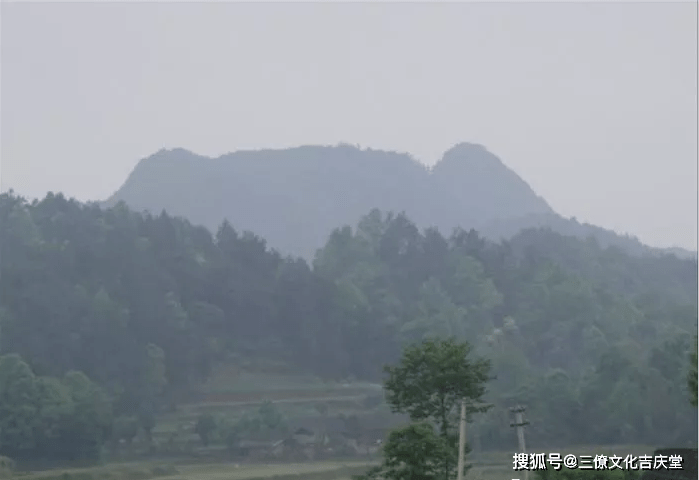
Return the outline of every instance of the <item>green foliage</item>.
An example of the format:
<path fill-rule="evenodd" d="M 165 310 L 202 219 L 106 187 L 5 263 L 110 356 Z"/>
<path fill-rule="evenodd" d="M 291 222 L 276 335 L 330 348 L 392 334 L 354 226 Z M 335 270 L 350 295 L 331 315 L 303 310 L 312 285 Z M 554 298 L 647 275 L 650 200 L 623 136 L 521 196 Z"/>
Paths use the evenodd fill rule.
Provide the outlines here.
<path fill-rule="evenodd" d="M 268 429 L 272 430 L 280 428 L 284 426 L 284 420 L 283 416 L 276 406 L 270 401 L 266 401 L 259 407 L 258 414 L 263 426 Z"/>
<path fill-rule="evenodd" d="M 134 416 L 122 415 L 114 419 L 112 430 L 112 438 L 118 441 L 123 440 L 129 444 L 131 443 L 138 433 L 139 424 L 138 419 Z"/>
<path fill-rule="evenodd" d="M 354 439 L 358 439 L 361 435 L 362 431 L 362 427 L 358 417 L 355 415 L 344 416 L 342 413 L 340 417 L 344 424 L 345 429 L 344 434 L 349 438 Z"/>
<path fill-rule="evenodd" d="M 463 399 L 475 404 L 482 403 L 486 383 L 489 379 L 490 363 L 484 359 L 471 359 L 471 346 L 466 342 L 458 342 L 453 339 L 443 340 L 430 339 L 406 348 L 398 366 L 386 366 L 388 377 L 385 383 L 387 401 L 394 412 L 409 414 L 414 423 L 404 428 L 391 432 L 383 450 L 384 461 L 381 467 L 368 473 L 369 477 L 379 474 L 383 479 L 398 480 L 437 479 L 449 480 L 456 477 L 458 448 L 458 438 L 456 432 L 456 408 Z M 487 411 L 487 407 L 477 406 L 470 409 L 470 413 Z"/>
<path fill-rule="evenodd" d="M 446 151 L 441 160 L 428 169 L 407 154 L 359 148 L 347 145 L 327 146 L 307 146 L 282 150 L 245 151 L 225 155 L 213 161 L 183 149 L 163 150 L 141 161 L 123 185 L 105 204 L 112 207 L 122 200 L 138 211 L 160 212 L 164 209 L 215 230 L 223 218 L 227 218 L 240 229 L 253 231 L 267 239 L 272 247 L 287 253 L 311 258 L 333 228 L 352 223 L 372 209 L 405 211 L 421 229 L 435 225 L 443 232 L 450 232 L 454 227 L 475 228 L 491 239 L 510 238 L 527 228 L 544 226 L 564 235 L 585 239 L 592 237 L 604 247 L 615 246 L 638 255 L 655 252 L 634 238 L 560 216 L 519 177 L 496 156 L 481 145 L 461 143 Z M 376 223 L 367 222 L 367 243 L 374 246 L 383 232 Z"/>
<path fill-rule="evenodd" d="M 241 432 L 235 426 L 223 425 L 221 429 L 221 433 L 220 435 L 229 451 L 233 451 L 239 444 L 241 436 Z"/>
<path fill-rule="evenodd" d="M 638 480 L 640 477 L 640 472 L 636 470 L 615 469 L 611 470 L 587 470 L 571 469 L 563 467 L 559 470 L 549 469 L 537 471 L 536 474 L 541 480 Z"/>
<path fill-rule="evenodd" d="M 426 480 L 451 479 L 456 477 L 456 461 L 457 451 L 453 442 L 449 442 L 435 432 L 433 425 L 427 422 L 419 422 L 391 432 L 383 451 L 384 461 L 381 466 L 371 470 L 364 475 L 353 477 L 358 480 L 377 478 L 388 480 Z"/>
<path fill-rule="evenodd" d="M 109 399 L 102 389 L 93 383 L 82 372 L 68 372 L 63 379 L 36 377 L 29 366 L 16 354 L 0 356 L 0 450 L 15 458 L 24 458 L 35 455 L 41 455 L 50 458 L 95 458 L 112 425 L 112 411 Z"/>
<path fill-rule="evenodd" d="M 262 431 L 263 426 L 262 422 L 259 416 L 251 416 L 246 414 L 239 420 L 235 426 L 237 432 L 241 434 L 254 435 L 258 434 Z"/>
<path fill-rule="evenodd" d="M 198 416 L 195 426 L 195 431 L 199 436 L 204 446 L 215 444 L 224 444 L 232 452 L 238 445 L 240 440 L 244 438 L 267 438 L 272 434 L 278 435 L 288 433 L 287 426 L 284 417 L 276 406 L 271 401 L 265 401 L 253 415 L 246 414 L 236 421 L 227 418 L 205 413 Z"/>
<path fill-rule="evenodd" d="M 0 478 L 10 478 L 13 476 L 13 472 L 15 468 L 15 463 L 10 457 L 0 456 Z"/>
<path fill-rule="evenodd" d="M 155 415 L 156 407 L 153 402 L 146 400 L 141 403 L 138 408 L 136 417 L 140 426 L 142 427 L 150 441 L 152 434 L 151 433 L 156 424 L 156 417 Z"/>
<path fill-rule="evenodd" d="M 697 336 L 695 334 L 693 344 L 693 350 L 690 356 L 690 366 L 687 378 L 688 387 L 690 395 L 690 402 L 692 406 L 697 407 L 698 386 L 697 377 L 698 360 L 697 351 Z"/>
<path fill-rule="evenodd" d="M 287 425 L 284 417 L 279 410 L 276 405 L 269 401 L 264 401 L 256 413 L 252 415 L 245 414 L 233 427 L 233 430 L 237 436 L 246 436 L 265 437 L 274 432 L 278 434 L 287 432 Z"/>
<path fill-rule="evenodd" d="M 405 216 L 371 211 L 356 228 L 342 227 L 332 232 L 311 267 L 301 259 L 285 258 L 252 233 L 240 233 L 225 221 L 215 234 L 177 217 L 136 213 L 120 204 L 106 210 L 52 194 L 31 203 L 11 193 L 0 195 L 0 351 L 10 355 L 0 370 L 0 428 L 0 454 L 45 455 L 65 458 L 91 455 L 124 424 L 111 424 L 112 413 L 121 422 L 135 418 L 149 439 L 161 413 L 200 386 L 217 362 L 253 358 L 285 363 L 289 368 L 329 379 L 380 380 L 382 365 L 397 363 L 406 345 L 436 337 L 470 341 L 474 355 L 491 359 L 495 379 L 482 397 L 496 406 L 474 430 L 484 448 L 509 448 L 513 433 L 500 413 L 517 402 L 529 405 L 528 440 L 542 448 L 562 443 L 620 443 L 629 439 L 650 444 L 683 444 L 696 441 L 696 409 L 687 404 L 687 359 L 697 324 L 696 261 L 667 256 L 636 258 L 614 249 L 541 230 L 524 231 L 508 242 L 490 243 L 474 231 L 456 230 L 446 238 L 435 228 L 422 231 Z M 247 428 L 260 434 L 279 421 L 273 412 L 249 417 Z M 97 390 L 71 371 L 83 372 Z M 214 432 L 212 442 L 224 438 Z"/>
<path fill-rule="evenodd" d="M 195 426 L 195 432 L 200 438 L 204 446 L 208 446 L 210 442 L 212 435 L 217 428 L 217 424 L 216 420 L 213 415 L 206 413 L 208 414 L 202 414 L 197 418 L 197 422 Z"/>
<path fill-rule="evenodd" d="M 406 413 L 415 421 L 430 419 L 439 424 L 441 434 L 447 433 L 451 427 L 451 417 L 462 399 L 467 399 L 472 403 L 482 403 L 482 397 L 485 393 L 485 385 L 489 378 L 490 362 L 482 358 L 471 359 L 472 348 L 469 343 L 449 340 L 426 340 L 420 343 L 406 348 L 398 366 L 387 366 L 385 370 L 388 376 L 385 386 L 387 392 L 386 399 L 394 412 Z M 485 411 L 485 407 L 472 408 L 473 411 Z"/>
<path fill-rule="evenodd" d="M 16 474 L 15 478 L 26 475 L 27 479 L 56 480 L 148 480 L 153 478 L 174 476 L 180 473 L 175 466 L 166 464 L 162 464 L 153 466 L 139 465 L 130 466 L 114 465 L 102 468 L 80 469 L 66 471 L 56 470 L 52 470 L 45 472 L 39 472 L 35 475 L 28 472 L 22 472 L 25 474 Z"/>
<path fill-rule="evenodd" d="M 0 358 L 0 391 L 3 397 L 0 406 L 0 445 L 4 451 L 12 450 L 19 451 L 34 449 L 36 442 L 34 435 L 34 426 L 38 417 L 38 413 L 35 402 L 38 396 L 36 378 L 28 365 L 22 361 L 18 355 L 8 355 Z"/>

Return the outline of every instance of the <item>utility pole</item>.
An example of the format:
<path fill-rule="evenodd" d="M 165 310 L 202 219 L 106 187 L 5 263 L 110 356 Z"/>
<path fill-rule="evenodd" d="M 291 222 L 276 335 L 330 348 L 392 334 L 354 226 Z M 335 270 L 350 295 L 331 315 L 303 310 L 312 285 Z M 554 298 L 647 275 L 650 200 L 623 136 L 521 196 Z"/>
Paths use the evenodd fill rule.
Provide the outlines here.
<path fill-rule="evenodd" d="M 466 404 L 465 400 L 462 400 L 461 405 L 460 421 L 459 442 L 457 480 L 463 480 L 464 460 L 465 441 L 466 431 Z"/>
<path fill-rule="evenodd" d="M 460 427 L 459 436 L 459 443 L 457 480 L 463 480 L 464 463 L 466 438 L 467 403 L 464 398 L 461 403 Z M 481 408 L 482 407 L 489 407 L 493 404 L 485 403 L 481 403 L 477 404 L 470 404 L 471 407 Z"/>
<path fill-rule="evenodd" d="M 515 413 L 515 422 L 511 423 L 511 427 L 516 427 L 517 434 L 520 453 L 526 453 L 526 448 L 524 434 L 524 427 L 530 423 L 523 420 L 523 414 L 526 409 L 524 406 L 519 406 L 519 405 L 513 408 L 510 408 L 510 412 Z M 528 470 L 525 470 L 525 480 L 528 480 Z"/>

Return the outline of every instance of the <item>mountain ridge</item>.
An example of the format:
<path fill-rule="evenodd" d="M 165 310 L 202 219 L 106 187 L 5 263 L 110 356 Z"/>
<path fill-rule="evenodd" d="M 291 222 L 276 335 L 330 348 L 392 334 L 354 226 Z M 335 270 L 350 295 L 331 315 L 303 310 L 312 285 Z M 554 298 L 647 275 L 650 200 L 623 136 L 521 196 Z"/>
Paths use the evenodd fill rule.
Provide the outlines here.
<path fill-rule="evenodd" d="M 635 254 L 672 254 L 682 257 L 696 257 L 696 253 L 678 248 L 655 248 L 644 245 L 637 238 L 561 216 L 514 171 L 484 146 L 476 143 L 460 142 L 447 150 L 435 165 L 428 167 L 408 154 L 341 144 L 333 146 L 305 145 L 283 149 L 239 150 L 214 157 L 199 155 L 183 148 L 163 149 L 139 161 L 120 188 L 101 205 L 112 206 L 121 201 L 136 209 L 157 213 L 164 210 L 215 230 L 223 219 L 227 219 L 238 229 L 251 231 L 268 240 L 271 246 L 283 252 L 311 259 L 333 229 L 342 224 L 353 224 L 374 207 L 384 211 L 406 212 L 421 228 L 434 227 L 446 233 L 457 227 L 476 230 L 494 240 L 507 239 L 526 228 L 548 228 L 563 234 L 584 238 L 592 236 L 604 247 L 614 246 Z"/>

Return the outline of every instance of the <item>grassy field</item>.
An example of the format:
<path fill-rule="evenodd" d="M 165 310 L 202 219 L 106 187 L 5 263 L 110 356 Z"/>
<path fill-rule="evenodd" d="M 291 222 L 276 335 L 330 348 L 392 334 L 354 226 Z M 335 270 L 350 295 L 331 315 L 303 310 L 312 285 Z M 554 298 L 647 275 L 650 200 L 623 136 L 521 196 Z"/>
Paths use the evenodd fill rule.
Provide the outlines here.
<path fill-rule="evenodd" d="M 323 404 L 329 416 L 389 412 L 385 404 L 367 404 L 367 398 L 382 396 L 381 385 L 355 382 L 324 382 L 314 378 L 273 371 L 253 372 L 232 368 L 228 368 L 217 372 L 200 390 L 200 398 L 178 406 L 177 410 L 160 416 L 154 434 L 154 438 L 164 441 L 174 432 L 179 432 L 178 441 L 198 445 L 199 441 L 192 428 L 198 415 L 206 412 L 230 419 L 240 418 L 243 414 L 255 411 L 263 400 L 272 400 L 280 411 L 288 418 L 319 414 L 318 407 Z M 297 463 L 279 463 L 225 462 L 221 460 L 201 460 L 194 465 L 191 460 L 168 460 L 163 463 L 152 461 L 113 463 L 91 468 L 57 469 L 38 472 L 16 472 L 14 478 L 25 480 L 303 480 L 350 480 L 351 476 L 365 472 L 376 460 L 367 458 L 362 460 L 340 460 Z M 511 480 L 520 474 L 513 470 L 513 452 L 500 452 L 471 453 L 466 461 L 473 465 L 467 478 L 474 480 Z M 590 446 L 568 447 L 556 452 L 561 454 L 590 455 L 601 454 L 622 456 L 652 454 L 655 446 Z M 550 453 L 553 449 L 539 450 L 532 448 L 529 453 Z"/>
<path fill-rule="evenodd" d="M 30 472 L 18 473 L 12 476 L 19 480 L 147 480 L 155 479 L 170 480 L 282 480 L 343 480 L 367 470 L 373 464 L 357 461 L 328 461 L 324 462 L 290 463 L 286 464 L 250 464 L 222 463 L 191 465 L 166 465 L 147 462 L 112 464 L 99 467 L 64 469 L 57 469 L 34 473 Z"/>
<path fill-rule="evenodd" d="M 474 480 L 510 480 L 516 478 L 524 478 L 522 472 L 513 471 L 513 456 L 515 452 L 486 452 L 479 454 L 470 454 L 467 461 L 473 465 L 467 478 Z M 540 449 L 532 448 L 528 453 L 560 453 L 562 457 L 571 453 L 579 458 L 582 454 L 591 456 L 600 455 L 625 457 L 632 454 L 637 457 L 641 455 L 652 455 L 656 447 L 639 445 L 623 445 L 609 446 L 599 445 L 595 446 L 586 445 L 578 446 L 563 447 L 559 449 Z M 530 478 L 534 477 L 530 473 Z"/>
<path fill-rule="evenodd" d="M 332 480 L 348 478 L 352 475 L 362 473 L 371 466 L 365 462 L 313 462 L 311 463 L 254 465 L 240 466 L 236 468 L 229 465 L 224 467 L 215 466 L 207 467 L 203 469 L 199 467 L 183 468 L 181 477 L 173 477 L 172 480 L 204 479 L 209 480 L 245 480 L 274 478 L 280 480 L 285 477 L 292 478 L 296 477 L 305 479 Z"/>
<path fill-rule="evenodd" d="M 224 367 L 213 375 L 208 383 L 201 387 L 201 400 L 179 406 L 177 411 L 161 416 L 154 432 L 156 438 L 165 439 L 173 432 L 179 431 L 178 440 L 196 446 L 199 441 L 192 428 L 198 415 L 204 412 L 234 420 L 245 414 L 254 412 L 263 400 L 271 400 L 286 418 L 291 418 L 318 415 L 318 405 L 325 405 L 328 416 L 356 414 L 360 417 L 368 412 L 390 414 L 386 404 L 367 407 L 365 399 L 382 395 L 381 385 L 356 382 L 324 382 L 316 378 L 272 371 L 252 371 L 231 367 Z M 213 465 L 203 470 L 201 466 L 178 467 L 181 474 L 172 480 L 186 480 L 205 477 L 214 480 L 226 478 L 234 479 L 271 478 L 277 475 L 320 475 L 319 480 L 347 479 L 357 472 L 357 465 L 344 462 L 321 462 L 294 465 L 240 466 L 234 470 L 230 465 Z M 473 464 L 469 477 L 480 480 L 513 478 L 512 458 L 513 452 L 490 452 L 470 455 L 469 462 Z M 618 456 L 652 454 L 654 447 L 648 446 L 585 446 L 568 448 L 556 453 L 577 455 L 614 454 Z M 547 453 L 551 452 L 532 449 L 530 453 Z"/>
<path fill-rule="evenodd" d="M 374 464 L 364 461 L 351 461 L 327 461 L 296 463 L 252 464 L 220 463 L 183 465 L 177 464 L 161 464 L 150 462 L 117 463 L 98 467 L 78 469 L 58 469 L 34 473 L 29 472 L 15 475 L 15 478 L 25 480 L 149 480 L 153 479 L 172 480 L 350 480 L 351 476 L 364 472 Z M 503 451 L 469 455 L 467 461 L 473 465 L 467 477 L 472 480 L 509 480 L 522 475 L 512 470 L 512 453 Z M 636 456 L 653 453 L 655 447 L 635 445 L 621 446 L 589 446 L 569 447 L 558 450 L 532 450 L 532 453 L 548 453 L 555 451 L 562 454 L 589 455 L 599 454 L 624 456 L 631 454 Z"/>

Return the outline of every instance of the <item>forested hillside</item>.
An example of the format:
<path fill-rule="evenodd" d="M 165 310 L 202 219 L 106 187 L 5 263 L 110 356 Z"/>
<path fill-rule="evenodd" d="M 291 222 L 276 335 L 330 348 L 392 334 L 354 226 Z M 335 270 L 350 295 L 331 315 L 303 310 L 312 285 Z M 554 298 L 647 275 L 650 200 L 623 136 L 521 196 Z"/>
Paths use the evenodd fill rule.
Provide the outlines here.
<path fill-rule="evenodd" d="M 133 414 L 148 432 L 157 421 L 158 413 L 204 381 L 215 364 L 258 358 L 274 359 L 325 378 L 379 380 L 382 365 L 396 360 L 405 344 L 430 336 L 456 336 L 474 344 L 478 353 L 492 360 L 496 376 L 487 397 L 497 406 L 475 426 L 482 448 L 510 445 L 512 436 L 506 409 L 516 401 L 529 404 L 528 442 L 536 446 L 593 443 L 697 444 L 697 410 L 689 405 L 686 379 L 697 320 L 697 262 L 673 257 L 642 258 L 546 230 L 526 230 L 507 242 L 492 243 L 473 231 L 457 230 L 447 238 L 434 229 L 420 230 L 408 217 L 369 210 L 356 227 L 337 225 L 312 264 L 268 249 L 265 240 L 224 221 L 214 234 L 179 217 L 136 213 L 121 203 L 107 210 L 52 194 L 31 204 L 11 193 L 0 195 L 0 354 L 0 454 L 16 457 L 39 455 L 59 457 L 92 456 L 113 433 L 117 421 Z"/>
<path fill-rule="evenodd" d="M 255 232 L 280 251 L 311 259 L 333 229 L 344 224 L 353 225 L 372 208 L 388 211 L 404 212 L 421 228 L 435 226 L 444 234 L 449 234 L 454 227 L 477 230 L 492 240 L 511 237 L 526 227 L 548 227 L 560 233 L 585 238 L 592 236 L 603 246 L 617 246 L 630 253 L 641 254 L 653 252 L 634 238 L 620 235 L 608 230 L 561 217 L 518 176 L 496 156 L 480 145 L 462 143 L 448 150 L 431 170 L 405 154 L 366 149 L 345 145 L 333 147 L 308 146 L 283 150 L 239 151 L 216 158 L 203 157 L 182 149 L 164 150 L 140 161 L 123 186 L 104 204 L 111 207 L 121 200 L 137 211 L 148 210 L 155 215 L 164 210 L 215 230 L 225 218 L 238 228 Z M 676 250 L 677 254 L 688 255 L 686 251 Z"/>

